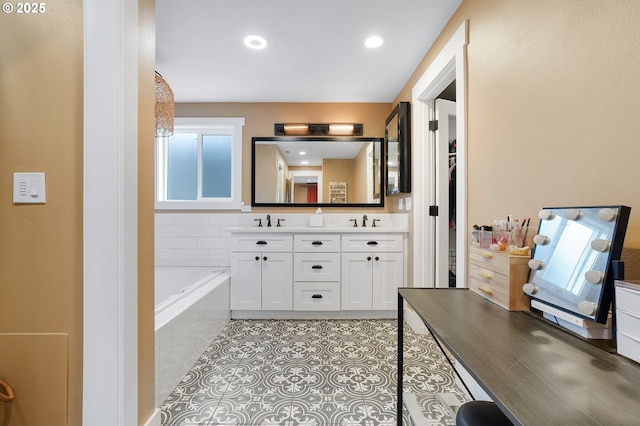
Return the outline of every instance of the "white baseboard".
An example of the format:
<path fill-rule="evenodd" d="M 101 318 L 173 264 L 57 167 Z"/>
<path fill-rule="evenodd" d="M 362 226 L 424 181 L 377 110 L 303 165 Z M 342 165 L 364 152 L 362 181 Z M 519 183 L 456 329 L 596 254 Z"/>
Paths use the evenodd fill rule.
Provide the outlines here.
<path fill-rule="evenodd" d="M 153 413 L 147 420 L 144 424 L 144 426 L 162 426 L 161 423 L 161 410 L 158 408 L 156 408 Z"/>

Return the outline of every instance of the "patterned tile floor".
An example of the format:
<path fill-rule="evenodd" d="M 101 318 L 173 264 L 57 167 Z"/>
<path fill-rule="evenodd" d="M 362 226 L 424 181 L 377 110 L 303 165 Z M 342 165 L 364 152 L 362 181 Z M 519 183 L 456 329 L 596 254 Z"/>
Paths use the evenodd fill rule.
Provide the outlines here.
<path fill-rule="evenodd" d="M 264 425 L 371 426 L 396 424 L 396 390 L 397 328 L 396 320 L 232 320 L 215 341 L 211 344 L 178 386 L 161 406 L 162 425 Z M 455 382 L 454 375 L 437 345 L 430 336 L 417 335 L 407 326 L 405 330 L 405 391 L 412 391 L 419 395 L 418 402 L 431 425 L 454 425 L 453 421 L 442 411 L 433 394 L 440 392 L 452 392 L 464 399 Z M 404 424 L 411 425 L 405 413 Z"/>

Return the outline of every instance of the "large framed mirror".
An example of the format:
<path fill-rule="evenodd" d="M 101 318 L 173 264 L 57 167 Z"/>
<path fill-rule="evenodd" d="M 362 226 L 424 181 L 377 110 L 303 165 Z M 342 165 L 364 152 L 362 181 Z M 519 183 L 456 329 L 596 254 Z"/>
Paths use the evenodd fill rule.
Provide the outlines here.
<path fill-rule="evenodd" d="M 383 177 L 384 139 L 368 137 L 252 137 L 252 184 L 251 205 L 269 207 L 293 206 L 298 207 L 384 207 Z"/>
<path fill-rule="evenodd" d="M 400 102 L 394 109 L 387 119 L 385 125 L 386 178 L 386 194 L 391 195 L 399 193 L 407 193 L 411 192 L 411 139 L 410 102 Z"/>

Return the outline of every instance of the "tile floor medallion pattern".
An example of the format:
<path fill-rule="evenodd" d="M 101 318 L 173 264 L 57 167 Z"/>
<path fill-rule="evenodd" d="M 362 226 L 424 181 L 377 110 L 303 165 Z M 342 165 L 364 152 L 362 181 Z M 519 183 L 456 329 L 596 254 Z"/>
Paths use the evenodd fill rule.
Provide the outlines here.
<path fill-rule="evenodd" d="M 167 426 L 188 425 L 214 425 L 357 426 L 396 425 L 396 395 L 397 325 L 395 320 L 232 320 L 205 352 L 161 406 L 162 424 Z M 431 425 L 455 425 L 440 407 L 433 394 L 440 392 L 454 392 L 462 401 L 465 397 L 455 384 L 454 374 L 434 340 L 429 336 L 415 334 L 405 326 L 405 390 L 418 394 L 418 402 Z M 404 425 L 412 425 L 405 412 Z"/>

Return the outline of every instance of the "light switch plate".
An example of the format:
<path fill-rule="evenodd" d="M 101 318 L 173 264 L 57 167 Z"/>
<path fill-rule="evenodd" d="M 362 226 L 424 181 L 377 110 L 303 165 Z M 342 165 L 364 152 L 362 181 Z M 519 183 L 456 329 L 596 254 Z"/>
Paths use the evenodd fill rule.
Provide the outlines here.
<path fill-rule="evenodd" d="M 42 204 L 46 203 L 46 196 L 45 173 L 38 172 L 36 173 L 14 173 L 13 192 L 13 202 L 16 204 L 25 204 L 27 203 Z"/>
<path fill-rule="evenodd" d="M 412 207 L 412 201 L 411 197 L 406 197 L 405 200 L 405 206 L 407 211 L 410 211 Z"/>

